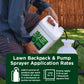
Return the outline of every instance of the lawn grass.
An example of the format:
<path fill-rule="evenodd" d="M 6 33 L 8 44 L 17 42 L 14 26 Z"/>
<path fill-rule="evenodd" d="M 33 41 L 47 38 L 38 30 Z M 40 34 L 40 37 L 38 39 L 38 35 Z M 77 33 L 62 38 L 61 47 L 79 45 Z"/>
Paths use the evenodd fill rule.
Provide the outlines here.
<path fill-rule="evenodd" d="M 84 29 L 69 29 L 71 30 L 66 30 L 66 31 L 68 35 L 68 39 L 77 40 L 78 40 L 82 43 L 84 43 Z M 61 39 L 65 39 L 65 34 L 63 34 L 63 35 L 50 49 L 45 53 L 56 53 L 59 48 L 63 46 L 63 42 L 62 44 Z M 80 66 L 83 71 L 84 69 L 84 65 L 83 67 L 84 63 L 84 47 L 79 46 L 77 50 L 79 62 L 79 66 Z"/>
<path fill-rule="evenodd" d="M 1 79 L 0 77 L 0 84 L 6 84 L 6 81 Z"/>
<path fill-rule="evenodd" d="M 69 29 L 71 30 L 66 30 L 68 35 L 68 39 L 77 40 L 78 40 L 82 43 L 84 43 L 84 29 Z M 78 56 L 78 65 L 80 66 L 81 70 L 84 70 L 84 47 L 79 46 L 77 50 Z M 63 34 L 63 35 L 51 48 L 46 52 L 47 54 L 51 53 L 55 54 L 53 53 L 56 53 L 59 48 L 63 46 L 63 42 L 62 44 L 61 39 L 65 39 L 65 34 Z M 78 84 L 84 84 L 84 75 L 79 75 L 78 78 Z"/>
<path fill-rule="evenodd" d="M 84 29 L 69 29 L 71 30 L 66 30 L 68 35 L 68 37 L 69 39 L 78 40 L 83 43 L 84 43 Z M 63 46 L 63 42 L 62 44 L 61 39 L 65 39 L 65 34 L 63 34 L 63 35 L 51 48 L 46 52 L 44 53 L 50 54 L 48 53 L 52 54 L 51 53 L 55 54 L 60 47 Z M 78 56 L 79 63 L 78 61 L 78 63 L 81 68 L 81 70 L 84 70 L 84 48 L 80 46 L 80 48 L 79 46 L 77 50 Z M 78 78 L 78 84 L 84 84 L 84 75 L 79 75 Z M 0 79 L 0 84 L 6 84 L 4 80 Z"/>

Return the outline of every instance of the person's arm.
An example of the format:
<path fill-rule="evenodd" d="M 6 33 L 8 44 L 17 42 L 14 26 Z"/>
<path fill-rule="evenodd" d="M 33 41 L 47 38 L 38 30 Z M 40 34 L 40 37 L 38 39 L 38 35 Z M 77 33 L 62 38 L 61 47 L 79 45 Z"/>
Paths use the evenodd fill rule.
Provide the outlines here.
<path fill-rule="evenodd" d="M 8 15 L 9 13 L 8 18 L 8 23 L 11 29 L 14 33 L 16 38 L 19 42 L 22 41 L 22 43 L 29 43 L 31 41 L 31 37 L 28 32 L 27 32 L 25 27 L 24 26 L 24 21 L 25 23 L 24 17 L 24 13 L 23 15 L 24 11 L 24 4 L 25 4 L 24 0 L 9 0 L 9 11 Z M 21 39 L 20 40 L 20 38 L 21 38 Z"/>
<path fill-rule="evenodd" d="M 50 7 L 49 7 L 44 10 L 47 14 L 52 16 L 58 24 L 59 22 L 58 21 L 58 17 L 54 10 Z"/>
<path fill-rule="evenodd" d="M 51 5 L 42 0 L 36 0 L 33 5 L 38 8 L 37 14 L 38 13 L 39 14 L 43 13 L 41 12 L 44 11 L 49 15 L 50 15 L 54 18 L 57 23 L 60 23 L 58 21 L 58 17 L 54 10 L 51 8 Z M 53 20 L 50 18 L 48 20 L 49 24 L 50 23 L 54 26 L 55 25 Z"/>
<path fill-rule="evenodd" d="M 37 49 L 33 43 L 31 42 L 27 44 L 25 44 L 25 52 L 29 54 L 39 54 L 38 50 Z"/>
<path fill-rule="evenodd" d="M 14 33 L 16 38 L 18 41 L 22 41 L 22 43 L 24 43 L 26 49 L 26 53 L 30 53 L 35 54 L 33 53 L 38 53 L 37 49 L 36 48 L 31 42 L 32 39 L 28 32 L 27 33 L 25 26 L 24 28 L 24 24 L 25 20 L 23 15 L 24 11 L 24 9 L 25 5 L 24 7 L 25 1 L 23 0 L 10 0 L 9 5 L 10 8 L 9 9 L 8 22 L 9 25 L 11 29 Z M 21 38 L 23 39 L 20 39 Z"/>
<path fill-rule="evenodd" d="M 46 8 L 51 7 L 51 5 L 42 0 L 34 0 L 36 1 L 32 4 L 39 10 L 37 12 L 40 16 L 41 14 Z"/>

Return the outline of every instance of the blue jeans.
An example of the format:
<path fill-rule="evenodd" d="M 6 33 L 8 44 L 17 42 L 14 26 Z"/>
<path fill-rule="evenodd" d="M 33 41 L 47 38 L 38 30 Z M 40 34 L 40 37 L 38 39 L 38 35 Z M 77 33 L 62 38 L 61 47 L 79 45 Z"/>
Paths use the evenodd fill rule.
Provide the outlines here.
<path fill-rule="evenodd" d="M 6 56 L 7 54 L 18 53 L 25 53 L 23 52 L 24 50 L 21 44 L 18 44 L 16 40 L 5 38 L 1 36 L 0 37 L 0 56 L 1 56 L 4 63 L 5 64 L 0 63 L 0 77 L 5 78 L 6 78 Z M 35 13 L 28 13 L 28 15 L 26 17 L 24 25 L 25 25 L 27 31 L 29 32 L 33 31 L 31 30 L 35 28 L 35 27 L 38 23 L 40 19 L 39 15 L 38 15 Z"/>

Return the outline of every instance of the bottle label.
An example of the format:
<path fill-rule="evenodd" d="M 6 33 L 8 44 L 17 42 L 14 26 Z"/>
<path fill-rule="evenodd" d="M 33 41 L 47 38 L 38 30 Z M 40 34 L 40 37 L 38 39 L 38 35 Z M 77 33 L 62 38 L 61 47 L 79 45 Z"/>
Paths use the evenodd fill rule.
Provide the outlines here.
<path fill-rule="evenodd" d="M 36 31 L 32 36 L 32 42 L 36 47 L 38 50 L 39 50 L 45 46 L 48 42 L 48 40 L 38 31 Z"/>

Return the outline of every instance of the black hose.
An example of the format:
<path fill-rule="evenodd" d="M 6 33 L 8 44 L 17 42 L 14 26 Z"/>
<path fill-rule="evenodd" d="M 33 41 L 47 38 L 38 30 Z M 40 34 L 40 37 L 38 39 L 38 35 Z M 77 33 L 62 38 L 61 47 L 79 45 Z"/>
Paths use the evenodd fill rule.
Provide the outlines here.
<path fill-rule="evenodd" d="M 80 43 L 77 39 L 76 41 L 75 39 L 74 46 L 73 45 L 74 49 L 76 49 L 81 45 L 83 47 L 84 47 L 84 43 Z M 77 42 L 77 46 L 76 44 Z"/>

